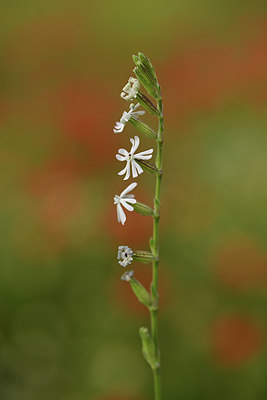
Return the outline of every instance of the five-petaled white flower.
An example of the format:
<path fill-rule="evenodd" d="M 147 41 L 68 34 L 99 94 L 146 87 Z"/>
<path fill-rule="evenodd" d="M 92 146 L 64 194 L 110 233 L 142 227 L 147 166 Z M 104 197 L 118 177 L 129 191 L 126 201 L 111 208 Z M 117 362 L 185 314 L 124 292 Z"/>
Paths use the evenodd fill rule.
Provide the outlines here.
<path fill-rule="evenodd" d="M 138 136 L 134 136 L 136 137 L 129 139 L 132 144 L 132 146 L 130 152 L 128 152 L 124 149 L 119 149 L 117 154 L 116 155 L 117 160 L 122 161 L 126 161 L 126 165 L 124 169 L 119 172 L 118 175 L 121 175 L 126 174 L 123 180 L 127 180 L 130 176 L 131 172 L 131 167 L 132 169 L 132 174 L 133 178 L 135 178 L 144 171 L 143 170 L 142 167 L 134 160 L 147 160 L 151 159 L 153 151 L 153 149 L 151 149 L 135 154 L 134 154 L 138 147 L 140 142 L 140 140 Z"/>
<path fill-rule="evenodd" d="M 122 207 L 123 206 L 129 211 L 134 211 L 134 207 L 130 204 L 134 204 L 136 203 L 136 199 L 135 199 L 133 194 L 127 194 L 131 191 L 138 185 L 135 182 L 131 184 L 119 195 L 115 195 L 114 200 L 114 204 L 117 205 L 117 214 L 118 222 L 124 224 L 126 220 L 126 216 L 124 211 Z"/>
<path fill-rule="evenodd" d="M 130 77 L 127 84 L 123 87 L 121 95 L 122 98 L 126 100 L 131 100 L 135 98 L 140 88 L 140 83 L 137 78 Z"/>
<path fill-rule="evenodd" d="M 122 132 L 124 128 L 126 123 L 130 120 L 131 117 L 136 117 L 137 119 L 139 115 L 142 115 L 146 112 L 144 111 L 135 111 L 140 105 L 138 102 L 135 106 L 132 102 L 132 104 L 130 104 L 129 110 L 128 112 L 124 111 L 122 116 L 119 122 L 116 122 L 114 129 L 113 128 L 114 133 L 118 133 Z"/>

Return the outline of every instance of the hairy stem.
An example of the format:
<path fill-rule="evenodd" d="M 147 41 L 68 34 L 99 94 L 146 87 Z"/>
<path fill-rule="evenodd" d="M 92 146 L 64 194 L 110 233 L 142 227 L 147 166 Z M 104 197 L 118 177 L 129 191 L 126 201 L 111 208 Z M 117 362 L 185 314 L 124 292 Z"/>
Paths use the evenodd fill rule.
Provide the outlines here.
<path fill-rule="evenodd" d="M 151 288 L 153 304 L 153 306 L 150 311 L 151 319 L 151 336 L 155 346 L 158 363 L 158 367 L 153 370 L 154 390 L 154 396 L 155 400 L 161 400 L 161 389 L 160 366 L 160 355 L 158 335 L 158 303 L 159 295 L 158 291 L 159 269 L 159 231 L 160 209 L 160 199 L 162 175 L 162 146 L 163 142 L 162 138 L 163 130 L 163 108 L 161 95 L 161 90 L 157 102 L 159 113 L 159 125 L 158 130 L 157 143 L 156 166 L 160 172 L 157 174 L 156 181 L 156 185 L 154 203 L 154 213 L 153 236 L 153 254 L 155 258 L 153 262 L 153 272 Z"/>

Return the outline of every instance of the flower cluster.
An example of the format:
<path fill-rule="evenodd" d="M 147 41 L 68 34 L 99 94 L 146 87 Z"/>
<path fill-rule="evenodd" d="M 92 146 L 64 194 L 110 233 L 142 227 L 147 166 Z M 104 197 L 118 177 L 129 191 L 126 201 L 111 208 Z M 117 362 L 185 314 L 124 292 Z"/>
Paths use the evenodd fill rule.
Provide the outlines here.
<path fill-rule="evenodd" d="M 140 144 L 140 139 L 137 135 L 129 139 L 132 145 L 129 152 L 125 149 L 121 148 L 116 155 L 116 160 L 127 163 L 122 170 L 118 172 L 118 175 L 125 175 L 123 179 L 128 180 L 132 174 L 133 179 L 144 172 L 143 168 L 139 163 L 139 161 L 146 161 L 152 158 L 153 149 L 150 149 L 136 153 L 137 150 Z M 134 205 L 137 202 L 133 194 L 129 194 L 137 185 L 137 183 L 132 183 L 118 195 L 114 195 L 114 203 L 117 208 L 117 216 L 118 222 L 124 225 L 126 220 L 126 215 L 122 207 L 129 211 L 134 211 Z M 133 121 L 137 122 L 139 117 L 146 112 L 142 110 L 135 111 L 141 105 L 132 103 L 131 104 L 128 112 L 124 111 L 118 123 L 117 121 L 113 130 L 116 133 L 121 133 L 124 129 L 125 126 L 128 121 Z M 135 98 L 140 88 L 140 84 L 138 80 L 131 77 L 123 89 L 121 97 L 126 100 L 131 100 Z"/>

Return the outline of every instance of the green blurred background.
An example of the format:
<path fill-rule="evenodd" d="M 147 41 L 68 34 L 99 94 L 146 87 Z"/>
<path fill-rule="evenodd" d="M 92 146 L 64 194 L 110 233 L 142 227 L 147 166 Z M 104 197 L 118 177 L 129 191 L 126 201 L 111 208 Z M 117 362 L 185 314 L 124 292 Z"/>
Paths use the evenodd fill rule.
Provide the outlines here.
<path fill-rule="evenodd" d="M 0 8 L 0 193 L 0 400 L 152 400 L 151 372 L 141 355 L 138 328 L 149 321 L 146 311 L 133 296 L 127 284 L 120 281 L 121 269 L 116 260 L 117 245 L 127 244 L 134 249 L 146 249 L 152 226 L 150 218 L 128 213 L 126 225 L 122 228 L 117 224 L 113 196 L 126 186 L 116 174 L 121 167 L 114 157 L 119 147 L 129 148 L 129 140 L 136 132 L 128 125 L 122 135 L 113 135 L 112 128 L 128 105 L 118 96 L 133 70 L 131 55 L 143 51 L 152 59 L 162 86 L 165 108 L 164 174 L 162 199 L 160 332 L 164 399 L 205 400 L 262 400 L 267 398 L 267 353 L 266 349 L 267 265 L 266 245 L 267 229 L 266 101 L 267 97 L 267 18 L 265 1 L 207 1 L 185 0 L 145 1 L 25 0 L 2 0 Z M 150 176 L 142 174 L 135 194 L 138 200 L 151 204 L 154 182 Z M 134 269 L 138 278 L 147 285 L 151 275 L 150 266 L 135 264 Z M 141 150 L 151 147 L 150 140 L 142 139 Z"/>

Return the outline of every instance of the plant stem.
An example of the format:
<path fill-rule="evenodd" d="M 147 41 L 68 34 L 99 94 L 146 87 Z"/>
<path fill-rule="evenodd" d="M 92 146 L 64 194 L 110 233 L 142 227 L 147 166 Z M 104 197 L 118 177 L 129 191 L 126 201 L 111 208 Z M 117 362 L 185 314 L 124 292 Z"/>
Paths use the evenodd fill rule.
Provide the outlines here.
<path fill-rule="evenodd" d="M 151 320 L 151 336 L 154 343 L 155 344 L 156 354 L 159 366 L 153 370 L 154 390 L 154 396 L 155 400 L 161 400 L 161 388 L 160 365 L 160 355 L 158 335 L 158 302 L 159 296 L 158 291 L 159 269 L 159 231 L 160 209 L 160 195 L 161 191 L 162 169 L 162 148 L 163 140 L 162 142 L 163 126 L 163 107 L 162 102 L 161 91 L 159 88 L 160 92 L 157 102 L 159 113 L 159 124 L 157 140 L 156 166 L 160 172 L 157 174 L 156 181 L 156 185 L 154 203 L 154 213 L 153 236 L 153 254 L 155 258 L 153 262 L 153 272 L 151 288 L 153 304 L 153 306 L 150 310 Z"/>

